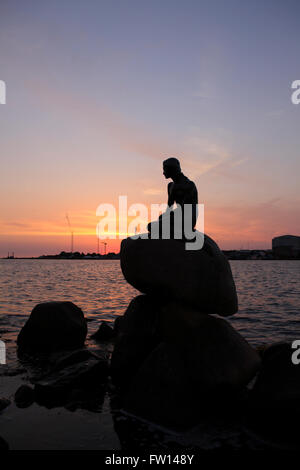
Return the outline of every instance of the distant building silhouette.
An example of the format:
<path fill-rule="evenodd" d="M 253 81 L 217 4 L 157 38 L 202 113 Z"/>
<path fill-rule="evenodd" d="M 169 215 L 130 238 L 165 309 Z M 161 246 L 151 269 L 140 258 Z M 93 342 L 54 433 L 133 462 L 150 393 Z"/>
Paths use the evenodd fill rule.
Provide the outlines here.
<path fill-rule="evenodd" d="M 279 258 L 300 258 L 300 236 L 286 235 L 276 237 L 272 239 L 272 249 L 275 256 Z"/>

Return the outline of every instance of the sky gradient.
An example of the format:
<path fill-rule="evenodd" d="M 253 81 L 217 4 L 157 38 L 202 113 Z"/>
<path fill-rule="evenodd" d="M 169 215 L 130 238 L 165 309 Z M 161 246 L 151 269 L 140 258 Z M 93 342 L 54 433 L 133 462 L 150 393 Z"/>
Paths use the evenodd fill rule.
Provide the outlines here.
<path fill-rule="evenodd" d="M 299 78 L 300 33 L 299 24 L 300 4 L 297 0 L 229 1 L 124 0 L 118 1 L 87 0 L 33 1 L 2 0 L 0 7 L 0 79 L 6 81 L 7 103 L 0 106 L 0 257 L 14 250 L 16 257 L 55 253 L 70 249 L 70 236 L 65 214 L 69 214 L 74 234 L 74 250 L 96 252 L 96 208 L 102 203 L 117 204 L 119 195 L 128 195 L 128 203 L 166 203 L 166 181 L 162 174 L 161 161 L 168 156 L 177 156 L 181 161 L 183 172 L 197 183 L 200 204 L 205 204 L 205 231 L 217 241 L 221 248 L 270 248 L 272 237 L 288 233 L 300 236 L 299 209 L 300 205 L 299 182 L 300 107 L 291 103 L 291 83 Z M 120 242 L 109 240 L 109 251 L 118 251 Z"/>

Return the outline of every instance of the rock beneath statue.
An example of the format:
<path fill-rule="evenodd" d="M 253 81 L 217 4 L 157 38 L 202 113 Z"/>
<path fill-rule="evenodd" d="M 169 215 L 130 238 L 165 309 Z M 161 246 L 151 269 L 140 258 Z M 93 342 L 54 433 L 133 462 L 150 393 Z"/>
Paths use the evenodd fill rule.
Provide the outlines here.
<path fill-rule="evenodd" d="M 125 279 L 134 287 L 144 293 L 162 297 L 168 300 L 177 300 L 197 308 L 201 313 L 225 316 L 233 315 L 238 309 L 238 304 L 236 290 L 229 262 L 217 245 L 211 238 L 205 235 L 203 248 L 199 250 L 186 250 L 184 240 L 145 239 L 141 238 L 136 239 L 128 238 L 122 241 L 121 248 L 121 266 Z"/>
<path fill-rule="evenodd" d="M 225 320 L 211 316 L 203 315 L 196 311 L 186 309 L 175 304 L 164 307 L 161 329 L 164 338 L 148 356 L 141 366 L 132 380 L 124 397 L 124 408 L 133 413 L 156 422 L 172 426 L 188 426 L 197 422 L 203 415 L 222 409 L 226 409 L 230 400 L 233 407 L 237 396 L 243 393 L 246 386 L 256 374 L 260 366 L 260 359 L 258 354 L 238 332 Z"/>
<path fill-rule="evenodd" d="M 114 383 L 122 386 L 127 385 L 132 377 L 149 354 L 157 345 L 160 340 L 159 334 L 160 310 L 159 303 L 155 298 L 145 295 L 139 295 L 132 300 L 123 316 L 117 317 L 115 328 L 117 335 L 111 361 L 111 373 Z"/>
<path fill-rule="evenodd" d="M 87 333 L 87 322 L 81 309 L 71 302 L 48 302 L 36 305 L 33 309 L 29 318 L 19 333 L 17 341 L 19 351 L 24 351 L 33 353 L 38 352 L 53 352 L 58 350 L 79 348 L 83 346 Z"/>

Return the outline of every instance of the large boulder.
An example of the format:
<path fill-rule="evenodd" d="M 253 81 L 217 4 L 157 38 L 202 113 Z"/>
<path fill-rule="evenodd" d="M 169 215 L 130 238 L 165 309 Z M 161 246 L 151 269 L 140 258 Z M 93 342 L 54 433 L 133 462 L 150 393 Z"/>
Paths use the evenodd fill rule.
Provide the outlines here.
<path fill-rule="evenodd" d="M 195 423 L 202 415 L 220 408 L 227 408 L 229 399 L 235 400 L 237 395 L 241 396 L 245 387 L 255 375 L 260 365 L 260 359 L 257 353 L 247 342 L 227 321 L 178 306 L 178 303 L 164 307 L 160 326 L 163 339 L 148 356 L 141 366 L 132 380 L 124 397 L 124 407 L 135 414 L 167 425 L 184 426 Z"/>
<path fill-rule="evenodd" d="M 253 429 L 260 434 L 264 434 L 273 439 L 283 441 L 288 441 L 290 444 L 294 442 L 299 446 L 298 425 L 300 417 L 300 364 L 294 364 L 292 360 L 292 356 L 295 351 L 292 347 L 290 343 L 275 343 L 264 350 L 262 357 L 262 366 L 250 395 L 248 406 L 247 424 Z"/>
<path fill-rule="evenodd" d="M 253 377 L 259 368 L 261 361 L 258 353 L 233 327 L 229 322 L 221 318 L 201 314 L 196 310 L 175 302 L 171 302 L 162 308 L 161 323 L 160 327 L 164 340 L 181 350 L 185 359 L 186 369 L 192 380 L 197 382 L 203 389 L 215 388 L 222 384 L 231 388 L 238 388 L 247 384 Z"/>
<path fill-rule="evenodd" d="M 125 313 L 122 317 L 117 317 L 115 329 L 117 333 L 115 344 L 111 360 L 111 373 L 114 383 L 121 386 L 126 386 L 148 355 L 158 345 L 160 338 L 159 333 L 160 313 L 160 309 L 156 299 L 146 295 L 141 295 L 134 298 L 130 303 Z"/>
<path fill-rule="evenodd" d="M 213 240 L 205 235 L 203 248 L 196 250 L 187 250 L 184 240 L 164 239 L 148 239 L 140 238 L 136 239 L 128 238 L 122 241 L 121 248 L 121 268 L 125 278 L 132 286 L 144 293 L 158 295 L 164 298 L 182 301 L 198 309 L 201 313 L 228 316 L 237 312 L 238 304 L 236 290 L 229 262 Z"/>
<path fill-rule="evenodd" d="M 19 350 L 33 352 L 52 352 L 57 350 L 78 348 L 83 345 L 87 334 L 87 322 L 81 309 L 71 302 L 66 301 L 64 302 L 49 302 L 36 305 L 32 311 L 30 316 L 18 335 L 17 342 Z"/>

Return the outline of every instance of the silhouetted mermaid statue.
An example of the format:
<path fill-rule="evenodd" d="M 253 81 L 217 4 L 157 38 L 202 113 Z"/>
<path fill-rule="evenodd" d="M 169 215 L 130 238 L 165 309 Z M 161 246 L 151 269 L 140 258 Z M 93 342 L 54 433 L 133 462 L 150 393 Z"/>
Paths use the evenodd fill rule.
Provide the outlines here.
<path fill-rule="evenodd" d="M 163 173 L 166 179 L 171 178 L 173 181 L 168 184 L 168 207 L 166 211 L 158 217 L 158 221 L 148 223 L 148 230 L 152 238 L 168 238 L 185 239 L 185 235 L 191 234 L 195 229 L 197 218 L 197 213 L 198 195 L 196 185 L 182 173 L 179 160 L 176 158 L 169 158 L 163 162 Z M 173 210 L 174 203 L 178 206 Z"/>

